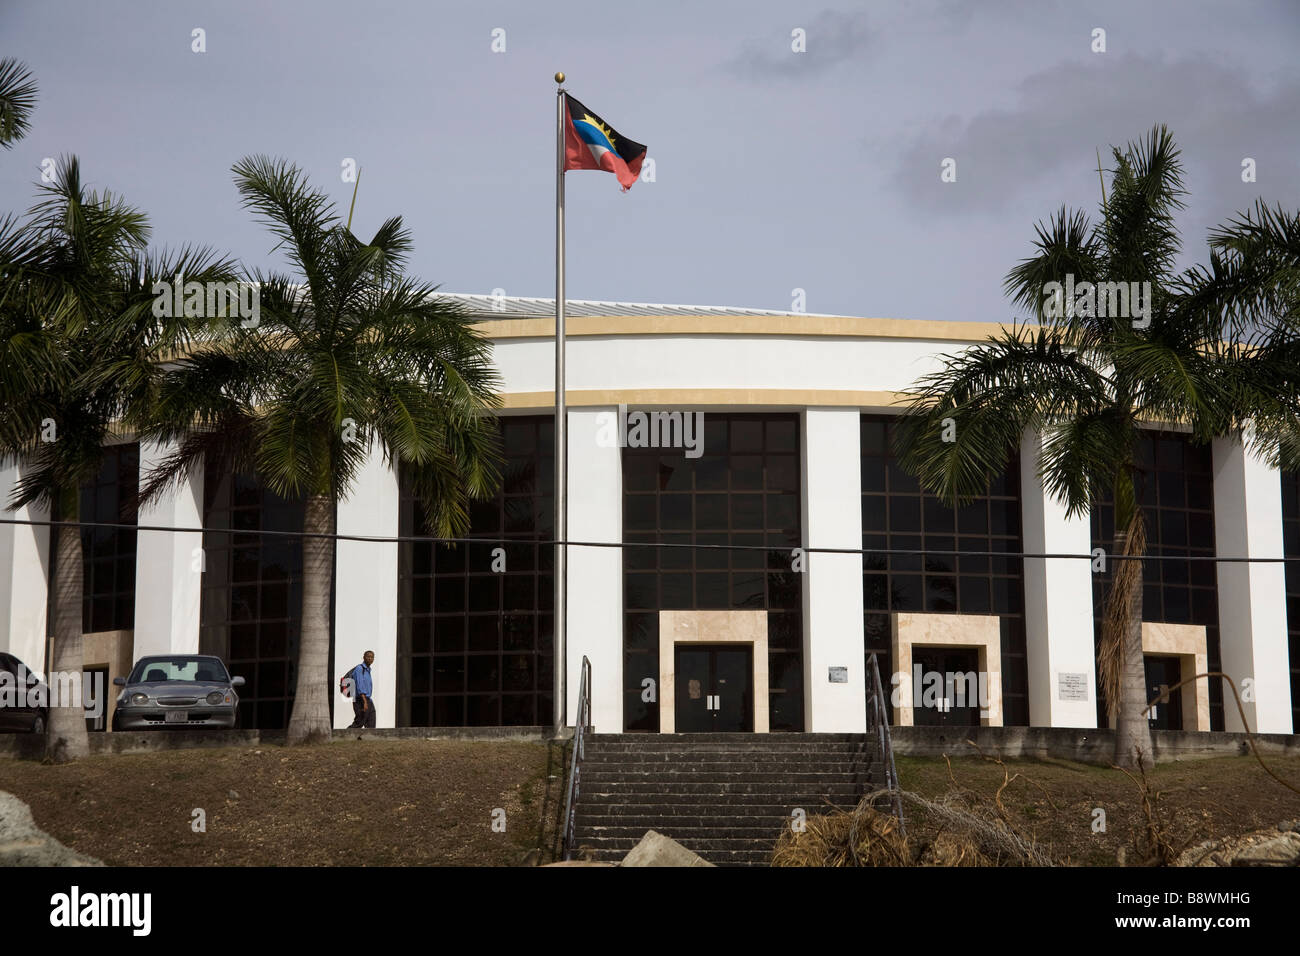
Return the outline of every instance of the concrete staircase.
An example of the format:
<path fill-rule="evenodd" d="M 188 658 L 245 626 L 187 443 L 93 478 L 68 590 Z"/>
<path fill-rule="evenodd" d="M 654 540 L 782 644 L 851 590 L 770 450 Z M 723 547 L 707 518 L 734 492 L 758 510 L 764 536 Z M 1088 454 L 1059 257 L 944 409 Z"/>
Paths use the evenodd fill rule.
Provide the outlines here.
<path fill-rule="evenodd" d="M 866 735 L 785 733 L 757 734 L 702 733 L 674 735 L 642 734 L 598 734 L 587 739 L 575 815 L 576 847 L 589 849 L 594 859 L 617 862 L 651 829 L 671 837 L 717 865 L 767 865 L 779 834 L 797 807 L 811 816 L 833 806 L 851 810 L 863 794 L 884 780 L 874 741 Z"/>

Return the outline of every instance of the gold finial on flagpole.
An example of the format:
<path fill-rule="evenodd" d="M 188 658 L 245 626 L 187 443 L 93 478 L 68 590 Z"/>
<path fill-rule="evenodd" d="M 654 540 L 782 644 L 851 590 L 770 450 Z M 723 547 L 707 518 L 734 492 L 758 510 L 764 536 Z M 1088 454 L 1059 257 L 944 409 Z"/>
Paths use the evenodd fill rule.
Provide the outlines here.
<path fill-rule="evenodd" d="M 562 84 L 565 79 L 565 74 L 562 72 L 557 72 L 554 77 L 556 84 Z"/>

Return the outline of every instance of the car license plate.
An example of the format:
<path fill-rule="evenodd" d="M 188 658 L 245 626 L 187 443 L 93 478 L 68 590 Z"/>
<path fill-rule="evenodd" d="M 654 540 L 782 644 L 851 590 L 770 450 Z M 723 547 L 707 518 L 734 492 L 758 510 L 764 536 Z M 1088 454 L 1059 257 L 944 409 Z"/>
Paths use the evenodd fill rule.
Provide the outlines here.
<path fill-rule="evenodd" d="M 189 718 L 187 711 L 167 711 L 165 714 L 165 722 L 169 723 L 178 722 L 188 722 Z"/>

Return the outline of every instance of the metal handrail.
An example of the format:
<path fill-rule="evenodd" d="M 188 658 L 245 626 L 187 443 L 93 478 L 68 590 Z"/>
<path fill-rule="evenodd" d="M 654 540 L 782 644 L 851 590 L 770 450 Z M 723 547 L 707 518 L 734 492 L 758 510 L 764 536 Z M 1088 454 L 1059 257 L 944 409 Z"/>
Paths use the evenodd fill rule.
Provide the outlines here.
<path fill-rule="evenodd" d="M 584 756 L 586 731 L 591 728 L 591 666 L 588 658 L 584 655 L 582 662 L 576 721 L 573 740 L 572 755 L 566 792 L 562 860 L 570 860 L 574 849 L 575 835 L 576 803 L 580 786 L 580 766 Z"/>
<path fill-rule="evenodd" d="M 901 833 L 906 836 L 901 802 L 900 789 L 896 770 L 888 717 L 876 653 L 870 653 L 870 668 L 871 690 L 868 703 L 868 716 L 869 730 L 876 733 L 880 749 L 881 761 L 885 771 L 887 788 L 890 794 L 892 811 L 898 820 Z"/>

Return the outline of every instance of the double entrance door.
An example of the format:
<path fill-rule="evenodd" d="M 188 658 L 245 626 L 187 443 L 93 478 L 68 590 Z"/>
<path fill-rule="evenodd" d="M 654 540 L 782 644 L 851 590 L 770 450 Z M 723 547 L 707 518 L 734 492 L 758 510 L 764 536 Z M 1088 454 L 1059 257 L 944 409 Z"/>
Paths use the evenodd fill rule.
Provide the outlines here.
<path fill-rule="evenodd" d="M 914 698 L 913 723 L 919 726 L 980 726 L 981 703 L 978 698 L 978 651 L 971 649 L 943 649 L 924 647 L 913 647 L 913 688 Z M 975 674 L 974 689 L 968 677 Z M 920 674 L 919 683 L 916 676 L 918 666 Z M 961 693 L 957 694 L 959 681 Z"/>
<path fill-rule="evenodd" d="M 1143 661 L 1146 676 L 1148 701 L 1154 701 L 1169 687 L 1177 686 L 1181 679 L 1180 659 L 1176 657 L 1146 656 Z M 1162 701 L 1154 705 L 1148 713 L 1149 724 L 1152 729 L 1182 730 L 1182 688 L 1171 692 L 1169 701 Z"/>
<path fill-rule="evenodd" d="M 730 645 L 678 644 L 675 649 L 675 728 L 677 732 L 753 732 L 753 651 L 750 645 Z"/>

